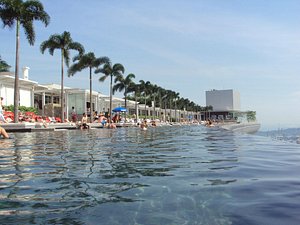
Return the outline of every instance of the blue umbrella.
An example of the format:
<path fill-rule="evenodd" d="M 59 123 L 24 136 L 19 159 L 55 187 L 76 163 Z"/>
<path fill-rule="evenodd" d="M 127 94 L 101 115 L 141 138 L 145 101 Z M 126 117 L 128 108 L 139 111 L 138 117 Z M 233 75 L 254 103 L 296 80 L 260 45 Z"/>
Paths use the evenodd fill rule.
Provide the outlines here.
<path fill-rule="evenodd" d="M 122 107 L 118 107 L 112 110 L 114 112 L 127 112 L 127 109 Z"/>

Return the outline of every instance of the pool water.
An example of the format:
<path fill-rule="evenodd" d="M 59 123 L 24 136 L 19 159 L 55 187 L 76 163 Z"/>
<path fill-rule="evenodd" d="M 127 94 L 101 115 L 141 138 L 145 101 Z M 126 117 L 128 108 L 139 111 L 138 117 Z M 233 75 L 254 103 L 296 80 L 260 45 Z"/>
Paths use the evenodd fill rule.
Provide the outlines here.
<path fill-rule="evenodd" d="M 181 224 L 204 224 L 211 225 L 248 224 L 286 224 L 291 225 L 300 223 L 300 145 L 273 140 L 267 137 L 234 133 L 227 131 L 199 126 L 168 126 L 153 128 L 143 131 L 137 128 L 131 128 L 80 130 L 63 130 L 52 132 L 13 133 L 13 139 L 0 139 L 0 224 L 118 224 L 122 225 L 147 224 L 152 225 Z"/>

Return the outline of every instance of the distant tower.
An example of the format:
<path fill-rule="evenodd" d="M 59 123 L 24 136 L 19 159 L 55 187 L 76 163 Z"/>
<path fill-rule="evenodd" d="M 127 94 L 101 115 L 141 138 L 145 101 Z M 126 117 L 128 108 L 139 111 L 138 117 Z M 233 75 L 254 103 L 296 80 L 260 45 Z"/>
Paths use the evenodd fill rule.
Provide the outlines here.
<path fill-rule="evenodd" d="M 216 90 L 206 91 L 206 104 L 207 106 L 211 106 L 213 107 L 213 111 L 238 111 L 241 109 L 240 100 L 240 95 L 238 91 L 235 91 L 231 89 L 227 90 Z"/>

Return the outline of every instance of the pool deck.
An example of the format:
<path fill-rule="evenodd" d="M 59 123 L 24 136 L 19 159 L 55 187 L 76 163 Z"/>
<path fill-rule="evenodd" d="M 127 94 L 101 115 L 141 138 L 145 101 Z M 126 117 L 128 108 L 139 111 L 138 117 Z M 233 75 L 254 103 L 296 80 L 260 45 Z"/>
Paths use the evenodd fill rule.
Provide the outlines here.
<path fill-rule="evenodd" d="M 51 131 L 65 129 L 69 130 L 78 129 L 77 125 L 73 123 L 59 123 L 47 124 L 46 127 L 41 123 L 33 123 L 26 122 L 22 123 L 1 123 L 1 127 L 2 127 L 8 132 L 32 132 L 47 131 Z M 130 123 L 129 123 L 117 123 L 116 126 L 119 127 L 133 127 L 137 125 Z M 103 125 L 98 123 L 89 123 L 90 127 L 90 128 L 94 129 L 103 128 Z"/>
<path fill-rule="evenodd" d="M 47 124 L 46 127 L 41 123 L 38 122 L 34 123 L 26 122 L 21 123 L 1 123 L 0 125 L 8 132 L 37 132 L 44 131 L 67 130 L 73 130 L 78 129 L 78 125 L 71 123 L 55 123 Z M 227 123 L 217 124 L 215 127 L 235 132 L 242 133 L 256 133 L 260 128 L 260 124 L 256 122 L 249 123 Z M 137 127 L 137 124 L 133 123 L 116 123 L 116 128 L 127 127 Z M 182 124 L 180 123 L 174 123 L 170 124 L 166 123 L 158 123 L 157 126 L 171 125 L 175 126 L 188 125 L 197 125 L 193 123 Z M 90 129 L 97 129 L 104 128 L 101 123 L 89 123 Z"/>

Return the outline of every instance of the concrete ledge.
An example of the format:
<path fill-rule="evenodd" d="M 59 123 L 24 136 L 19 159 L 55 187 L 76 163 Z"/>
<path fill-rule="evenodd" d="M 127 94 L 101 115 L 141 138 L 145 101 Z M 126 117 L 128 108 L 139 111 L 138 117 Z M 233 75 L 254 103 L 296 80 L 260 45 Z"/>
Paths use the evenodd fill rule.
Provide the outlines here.
<path fill-rule="evenodd" d="M 52 131 L 61 129 L 65 129 L 69 130 L 74 129 L 78 129 L 79 127 L 73 123 L 54 123 L 46 124 L 46 127 L 44 124 L 40 122 L 31 123 L 27 122 L 22 122 L 24 123 L 1 123 L 0 126 L 4 128 L 7 132 L 33 132 L 48 131 Z M 137 123 L 117 123 L 115 124 L 117 128 L 128 127 L 137 127 Z M 100 123 L 89 123 L 87 124 L 91 127 L 89 128 L 97 129 L 104 128 L 102 124 Z M 159 127 L 162 124 L 158 124 Z"/>
<path fill-rule="evenodd" d="M 1 123 L 0 125 L 8 132 L 33 132 L 48 131 L 52 131 L 61 129 L 65 129 L 69 130 L 74 129 L 78 129 L 78 125 L 76 125 L 73 123 L 51 123 L 46 125 L 46 126 L 42 123 L 38 122 L 34 123 L 24 122 L 26 123 Z M 136 126 L 136 124 L 128 123 L 118 123 L 116 124 L 117 128 L 126 127 L 132 127 Z M 101 123 L 89 123 L 90 128 L 99 129 L 104 127 Z"/>
<path fill-rule="evenodd" d="M 24 132 L 30 132 L 32 128 L 33 129 L 35 128 L 35 124 L 33 123 L 2 123 L 1 126 L 2 127 L 7 131 L 9 132 L 13 131 Z"/>
<path fill-rule="evenodd" d="M 30 132 L 35 132 L 48 131 L 53 131 L 56 129 L 54 128 L 35 128 L 30 130 L 32 131 Z"/>
<path fill-rule="evenodd" d="M 76 125 L 68 123 L 55 123 L 51 124 L 48 124 L 46 128 L 61 129 L 75 129 L 77 128 Z"/>

